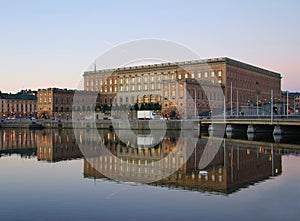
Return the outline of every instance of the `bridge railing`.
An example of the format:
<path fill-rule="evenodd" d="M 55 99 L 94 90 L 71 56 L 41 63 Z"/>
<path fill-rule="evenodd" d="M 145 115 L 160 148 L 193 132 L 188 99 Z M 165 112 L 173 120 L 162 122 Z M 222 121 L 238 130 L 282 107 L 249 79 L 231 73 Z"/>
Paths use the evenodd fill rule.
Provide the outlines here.
<path fill-rule="evenodd" d="M 242 115 L 236 116 L 236 115 L 234 116 L 226 116 L 226 120 L 233 119 L 258 119 L 256 120 L 263 119 L 271 119 L 271 115 Z M 300 115 L 288 115 L 290 116 L 284 115 L 273 115 L 273 119 L 276 120 L 300 120 Z M 216 116 L 209 117 L 211 116 L 204 117 L 201 119 L 224 119 L 224 116 L 220 115 Z"/>

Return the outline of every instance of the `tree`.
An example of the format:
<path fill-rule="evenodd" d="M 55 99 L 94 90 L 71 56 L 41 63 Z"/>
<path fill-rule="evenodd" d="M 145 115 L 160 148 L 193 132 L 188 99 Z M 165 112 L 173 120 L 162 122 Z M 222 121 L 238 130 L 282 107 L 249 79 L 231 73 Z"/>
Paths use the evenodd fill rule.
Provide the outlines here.
<path fill-rule="evenodd" d="M 136 111 L 140 110 L 139 109 L 138 103 L 135 103 L 133 109 Z"/>
<path fill-rule="evenodd" d="M 145 108 L 145 104 L 143 103 L 141 103 L 140 110 L 147 110 Z"/>

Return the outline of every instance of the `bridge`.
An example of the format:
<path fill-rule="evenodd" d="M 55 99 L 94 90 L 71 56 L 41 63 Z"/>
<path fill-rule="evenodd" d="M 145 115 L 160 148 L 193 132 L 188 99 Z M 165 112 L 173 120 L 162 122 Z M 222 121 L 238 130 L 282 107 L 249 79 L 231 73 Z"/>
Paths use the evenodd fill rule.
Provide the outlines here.
<path fill-rule="evenodd" d="M 208 131 L 212 131 L 218 128 L 222 127 L 226 127 L 226 132 L 235 132 L 237 131 L 251 133 L 267 132 L 271 132 L 275 135 L 290 134 L 300 134 L 300 116 L 258 116 L 241 116 L 239 117 L 231 117 L 223 118 L 217 117 L 211 118 L 201 119 L 201 127 Z"/>

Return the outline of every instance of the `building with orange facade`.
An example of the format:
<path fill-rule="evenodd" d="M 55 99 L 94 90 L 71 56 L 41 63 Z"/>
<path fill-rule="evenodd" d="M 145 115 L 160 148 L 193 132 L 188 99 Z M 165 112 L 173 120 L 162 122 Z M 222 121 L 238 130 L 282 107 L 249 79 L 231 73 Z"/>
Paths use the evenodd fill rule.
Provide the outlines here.
<path fill-rule="evenodd" d="M 136 66 L 113 69 L 98 70 L 88 71 L 84 73 L 84 89 L 88 91 L 100 91 L 100 101 L 101 105 L 105 103 L 110 105 L 117 104 L 125 104 L 129 105 L 145 103 L 152 103 L 159 102 L 164 107 L 166 103 L 170 102 L 169 98 L 164 96 L 163 82 L 171 80 L 180 82 L 189 79 L 193 79 L 201 83 L 198 85 L 205 83 L 221 89 L 225 99 L 226 108 L 236 111 L 242 106 L 262 106 L 271 102 L 271 95 L 273 91 L 273 101 L 281 99 L 281 74 L 248 64 L 235 60 L 226 57 L 218 58 L 202 60 L 198 60 L 170 63 Z M 199 109 L 197 101 L 197 109 L 200 114 L 207 111 L 207 103 L 199 104 Z"/>
<path fill-rule="evenodd" d="M 72 111 L 75 110 L 79 117 L 81 112 L 82 113 L 92 112 L 96 106 L 98 93 L 96 92 L 78 91 L 65 89 L 53 88 L 46 89 L 39 89 L 37 93 L 37 100 L 38 98 L 37 107 L 37 114 L 39 118 L 44 118 L 49 119 L 53 118 L 60 119 L 68 119 L 72 118 Z"/>

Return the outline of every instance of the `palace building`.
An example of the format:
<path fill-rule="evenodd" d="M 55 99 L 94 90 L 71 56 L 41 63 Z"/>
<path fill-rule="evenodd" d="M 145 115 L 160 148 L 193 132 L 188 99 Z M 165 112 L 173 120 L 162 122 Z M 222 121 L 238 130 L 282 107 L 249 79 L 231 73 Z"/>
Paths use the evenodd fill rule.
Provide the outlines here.
<path fill-rule="evenodd" d="M 119 104 L 152 103 L 159 102 L 163 108 L 169 107 L 170 103 L 176 104 L 176 108 L 179 109 L 180 101 L 179 88 L 175 88 L 170 81 L 174 81 L 180 85 L 184 84 L 190 96 L 196 98 L 197 112 L 200 114 L 209 111 L 212 107 L 216 108 L 223 105 L 224 95 L 227 109 L 231 108 L 237 111 L 240 106 L 262 106 L 271 101 L 271 95 L 273 91 L 273 102 L 281 98 L 281 74 L 248 64 L 235 60 L 226 57 L 218 58 L 170 63 L 165 63 L 100 70 L 88 71 L 84 73 L 84 89 L 88 91 L 96 91 L 100 93 L 100 103 L 110 105 Z M 202 86 L 210 84 L 212 88 L 218 88 L 223 91 L 221 98 L 220 93 L 208 95 L 207 90 L 203 90 Z M 190 117 L 189 111 L 185 108 L 184 117 Z M 211 97 L 218 101 L 211 105 Z M 170 92 L 167 97 L 163 93 Z M 197 98 L 193 93 L 199 94 Z M 188 107 L 186 103 L 181 106 Z M 205 95 L 201 96 L 203 91 Z M 174 94 L 179 96 L 170 96 Z"/>

